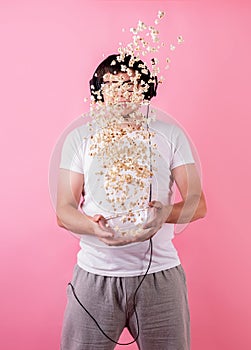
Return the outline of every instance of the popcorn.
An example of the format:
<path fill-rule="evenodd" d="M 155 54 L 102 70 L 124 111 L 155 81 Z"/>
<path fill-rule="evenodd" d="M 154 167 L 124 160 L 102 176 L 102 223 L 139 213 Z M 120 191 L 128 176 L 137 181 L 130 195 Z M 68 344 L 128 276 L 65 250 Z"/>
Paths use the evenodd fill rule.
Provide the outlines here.
<path fill-rule="evenodd" d="M 163 83 L 164 79 L 164 77 L 162 75 L 159 79 L 159 83 Z"/>
<path fill-rule="evenodd" d="M 130 28 L 130 32 L 134 33 L 132 34 L 137 34 L 137 29 L 133 28 Z"/>
<path fill-rule="evenodd" d="M 138 107 L 145 103 L 149 105 L 149 101 L 145 102 L 142 99 L 144 93 L 148 91 L 150 84 L 154 84 L 156 77 L 160 75 L 158 53 L 161 48 L 166 47 L 173 51 L 177 48 L 173 44 L 169 45 L 160 39 L 160 31 L 156 27 L 165 15 L 164 11 L 159 11 L 153 25 L 148 25 L 139 19 L 137 26 L 129 28 L 133 39 L 124 46 L 120 41 L 116 60 L 111 61 L 111 67 L 120 62 L 121 71 L 127 73 L 127 81 L 123 75 L 109 78 L 109 74 L 117 75 L 115 70 L 104 77 L 105 84 L 102 84 L 101 90 L 95 91 L 94 85 L 90 86 L 95 97 L 91 97 L 90 115 L 95 121 L 98 130 L 94 133 L 92 124 L 89 125 L 89 129 L 92 133 L 90 140 L 89 155 L 102 163 L 102 171 L 98 171 L 95 175 L 105 193 L 106 200 L 114 212 L 114 218 L 119 217 L 119 213 L 124 213 L 119 219 L 119 223 L 134 225 L 134 228 L 123 230 L 117 222 L 113 229 L 121 235 L 137 235 L 142 227 L 144 210 L 148 204 L 150 186 L 152 182 L 153 172 L 157 171 L 155 159 L 158 153 L 157 145 L 153 142 L 149 148 L 150 139 L 153 140 L 155 134 L 146 127 L 156 117 L 154 111 L 150 110 L 147 120 Z M 142 79 L 142 74 L 147 75 L 149 66 L 141 57 L 150 57 L 150 76 L 147 82 Z M 139 65 L 139 72 L 130 69 L 140 58 L 144 63 Z M 129 68 L 123 63 L 127 54 L 132 56 L 129 63 Z M 165 57 L 165 69 L 169 69 L 170 57 Z M 177 38 L 177 44 L 184 42 L 183 38 L 180 34 Z M 102 91 L 110 98 L 102 102 Z M 165 79 L 162 74 L 157 80 L 162 84 Z M 121 102 L 121 96 L 130 102 Z M 101 206 L 105 201 L 96 202 Z M 126 32 L 124 27 L 121 32 Z"/>
<path fill-rule="evenodd" d="M 147 28 L 146 24 L 139 20 L 138 23 L 137 29 L 138 31 L 142 31 L 146 29 L 147 29 Z"/>
<path fill-rule="evenodd" d="M 149 113 L 148 119 L 142 114 L 138 104 L 127 103 L 126 105 L 112 105 L 105 108 L 96 104 L 92 109 L 91 114 L 98 126 L 98 130 L 90 136 L 90 140 L 89 155 L 99 160 L 102 164 L 102 169 L 95 174 L 99 177 L 103 175 L 106 199 L 113 209 L 114 213 L 125 212 L 120 219 L 121 224 L 128 222 L 135 227 L 123 232 L 123 235 L 134 235 L 139 233 L 139 224 L 144 221 L 139 222 L 139 213 L 134 211 L 135 207 L 139 210 L 144 210 L 148 204 L 149 188 L 152 181 L 153 171 L 152 173 L 151 159 L 154 153 L 154 147 L 150 152 L 149 143 L 149 137 L 154 137 L 155 133 L 147 130 L 146 125 L 156 118 L 153 112 Z M 121 114 L 125 109 L 129 111 L 127 119 Z M 119 223 L 118 228 L 112 228 L 121 235 L 122 233 Z M 101 200 L 98 205 L 104 204 Z"/>
<path fill-rule="evenodd" d="M 130 31 L 132 34 L 132 42 L 128 43 L 126 46 L 122 47 L 121 42 L 119 43 L 120 47 L 118 49 L 120 56 L 119 62 L 123 62 L 125 55 L 131 55 L 139 59 L 141 55 L 144 60 L 148 56 L 154 53 L 156 53 L 162 48 L 166 46 L 166 42 L 160 42 L 160 31 L 154 26 L 155 25 L 159 25 L 160 21 L 165 17 L 165 12 L 160 10 L 159 10 L 157 14 L 157 18 L 154 20 L 154 25 L 149 25 L 148 25 L 139 19 L 136 27 L 131 27 Z M 156 67 L 158 63 L 156 58 L 151 58 L 150 60 L 152 66 Z M 177 38 L 178 45 L 184 41 L 183 37 L 180 34 Z M 156 76 L 160 72 L 159 68 L 152 71 L 152 75 Z M 171 44 L 169 46 L 170 51 L 174 51 L 176 49 L 175 45 Z M 169 70 L 169 64 L 164 68 Z M 145 39 L 149 37 L 151 41 Z M 151 62 L 155 59 L 155 63 Z M 122 31 L 125 31 L 123 27 Z"/>
<path fill-rule="evenodd" d="M 164 17 L 165 13 L 164 11 L 158 11 L 158 18 L 161 19 Z"/>
<path fill-rule="evenodd" d="M 177 39 L 179 45 L 181 43 L 184 42 L 184 40 L 182 36 L 178 36 Z"/>

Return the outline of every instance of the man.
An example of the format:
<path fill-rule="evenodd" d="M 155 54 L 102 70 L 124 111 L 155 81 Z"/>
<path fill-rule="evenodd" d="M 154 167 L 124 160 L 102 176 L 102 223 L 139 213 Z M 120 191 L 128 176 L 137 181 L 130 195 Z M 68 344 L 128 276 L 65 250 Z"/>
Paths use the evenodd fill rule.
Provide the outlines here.
<path fill-rule="evenodd" d="M 143 126 L 145 119 L 135 121 L 131 116 L 135 116 L 135 106 L 149 100 L 156 95 L 157 86 L 153 77 L 143 62 L 131 56 L 111 55 L 98 66 L 90 83 L 91 93 L 95 104 L 101 107 L 96 110 L 98 114 L 104 105 L 108 112 L 102 115 L 105 125 L 99 134 L 98 120 L 92 126 L 84 125 L 72 131 L 67 137 L 63 146 L 58 185 L 57 204 L 57 219 L 60 226 L 78 235 L 80 239 L 80 249 L 72 280 L 67 290 L 68 300 L 64 318 L 61 343 L 61 350 L 113 349 L 123 330 L 126 326 L 141 350 L 190 350 L 190 318 L 185 274 L 172 240 L 174 236 L 174 224 L 190 222 L 204 217 L 206 213 L 206 204 L 200 181 L 188 140 L 183 132 L 177 125 L 155 121 L 151 122 L 147 128 Z M 115 214 L 116 207 L 129 209 L 128 200 L 132 183 L 140 185 L 140 190 L 132 192 L 138 199 L 134 201 L 135 209 L 143 208 L 148 200 L 148 219 L 135 234 L 129 236 L 126 232 L 116 236 L 116 229 L 110 227 L 108 217 Z M 134 174 L 137 166 L 145 171 L 140 173 L 143 178 L 147 174 L 155 180 L 146 189 L 144 183 Z M 183 200 L 177 203 L 171 203 L 173 182 L 175 182 Z M 152 146 L 158 147 L 152 157 L 155 164 L 151 164 L 147 173 L 148 160 L 147 155 L 152 154 Z M 119 142 L 125 138 L 131 146 L 119 150 Z M 149 132 L 150 142 L 146 137 L 145 143 L 140 141 L 140 132 Z M 110 122 L 111 114 L 119 110 L 118 122 Z M 118 187 L 113 184 L 119 180 L 124 179 L 126 184 Z M 118 189 L 114 197 L 110 197 L 114 188 Z M 142 278 L 146 271 L 148 272 L 141 286 Z M 141 161 L 134 162 L 143 153 Z M 107 149 L 113 152 L 110 158 Z M 115 167 L 120 163 L 120 171 Z"/>

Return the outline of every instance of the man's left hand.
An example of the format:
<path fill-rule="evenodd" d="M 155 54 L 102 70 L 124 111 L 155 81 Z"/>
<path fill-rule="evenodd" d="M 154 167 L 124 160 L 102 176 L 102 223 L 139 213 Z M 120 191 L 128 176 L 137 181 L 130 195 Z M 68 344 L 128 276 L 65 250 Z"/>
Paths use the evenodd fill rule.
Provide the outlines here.
<path fill-rule="evenodd" d="M 119 246 L 126 245 L 132 243 L 145 241 L 149 239 L 155 235 L 166 221 L 172 209 L 172 206 L 164 206 L 161 202 L 157 201 L 153 201 L 149 203 L 148 215 L 148 219 L 141 230 L 140 230 L 138 234 L 132 237 L 128 237 L 124 236 L 125 237 L 103 238 L 99 239 L 109 246 Z"/>

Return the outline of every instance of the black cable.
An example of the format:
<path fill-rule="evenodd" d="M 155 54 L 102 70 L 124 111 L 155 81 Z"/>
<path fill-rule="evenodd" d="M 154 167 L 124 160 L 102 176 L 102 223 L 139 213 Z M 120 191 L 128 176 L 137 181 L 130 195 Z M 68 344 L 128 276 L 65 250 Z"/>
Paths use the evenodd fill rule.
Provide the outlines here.
<path fill-rule="evenodd" d="M 152 151 L 151 136 L 149 128 L 149 118 L 148 120 L 149 112 L 149 103 L 147 106 L 147 127 L 149 143 L 149 151 L 150 157 L 149 155 L 150 171 L 151 176 L 150 174 L 151 178 L 152 176 Z M 149 193 L 149 202 L 151 202 L 152 198 L 152 181 L 150 182 Z"/>
<path fill-rule="evenodd" d="M 150 257 L 148 266 L 146 271 L 143 277 L 135 291 L 133 301 L 133 306 L 137 324 L 137 334 L 133 341 L 126 343 L 120 343 L 114 340 L 107 335 L 100 326 L 96 320 L 80 301 L 76 294 L 74 287 L 70 281 L 68 284 L 69 285 L 70 285 L 72 289 L 73 294 L 75 298 L 80 305 L 87 313 L 90 316 L 104 336 L 114 343 L 118 345 L 129 345 L 133 343 L 138 339 L 139 335 L 139 322 L 137 313 L 136 308 L 136 295 L 146 276 L 150 268 L 152 260 L 152 240 L 151 237 L 149 242 L 150 250 Z"/>

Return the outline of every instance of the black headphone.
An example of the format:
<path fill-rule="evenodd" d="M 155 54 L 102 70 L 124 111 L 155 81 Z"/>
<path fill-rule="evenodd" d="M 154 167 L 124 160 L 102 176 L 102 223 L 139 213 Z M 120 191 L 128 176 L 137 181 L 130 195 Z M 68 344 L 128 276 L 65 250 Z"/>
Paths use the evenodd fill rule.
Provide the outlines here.
<path fill-rule="evenodd" d="M 157 91 L 158 81 L 157 76 L 154 76 L 154 78 L 149 70 L 150 69 L 144 68 L 144 73 L 140 69 L 139 65 L 144 65 L 143 61 L 139 60 L 136 60 L 131 68 L 124 60 L 122 63 L 133 70 L 141 72 L 141 79 L 144 83 L 149 85 L 147 92 L 143 92 L 144 98 L 146 100 L 151 100 L 151 98 L 157 95 Z M 102 69 L 100 67 L 105 65 L 105 63 L 110 65 L 112 60 L 117 58 L 120 55 L 112 55 L 107 58 L 99 65 L 95 71 L 93 76 L 89 83 L 91 95 L 95 102 L 100 101 L 104 102 L 104 100 L 101 88 L 102 88 L 103 80 L 103 76 L 101 77 L 98 76 L 98 71 Z M 131 56 L 127 55 L 129 56 L 126 56 L 127 61 L 129 60 Z M 149 80 L 154 80 L 153 82 L 149 82 Z M 146 70 L 147 72 L 146 74 L 145 72 Z"/>

